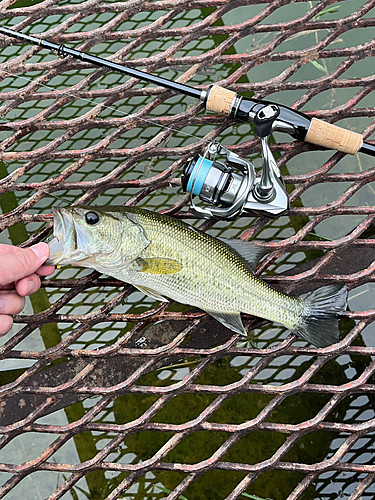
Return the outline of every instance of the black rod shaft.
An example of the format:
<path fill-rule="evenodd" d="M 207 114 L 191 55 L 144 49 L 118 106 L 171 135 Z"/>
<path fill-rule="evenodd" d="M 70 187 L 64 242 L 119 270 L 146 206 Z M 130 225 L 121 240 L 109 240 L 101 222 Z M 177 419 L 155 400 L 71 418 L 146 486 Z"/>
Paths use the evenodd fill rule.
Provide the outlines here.
<path fill-rule="evenodd" d="M 215 92 L 212 92 L 212 88 L 207 91 L 202 91 L 188 85 L 176 82 L 116 63 L 107 60 L 102 58 L 42 39 L 0 26 L 0 34 L 10 36 L 53 51 L 62 56 L 68 56 L 133 77 L 158 85 L 181 94 L 205 101 L 206 108 L 212 111 L 229 115 L 239 122 L 254 122 L 254 114 L 258 106 L 266 106 L 274 103 L 266 101 L 244 98 L 233 92 L 214 86 Z M 303 113 L 284 106 L 278 105 L 281 111 L 276 130 L 287 133 L 298 140 L 312 143 L 330 149 L 334 149 L 352 154 L 361 152 L 371 156 L 375 156 L 375 146 L 363 140 L 360 134 L 353 133 L 348 140 L 345 136 L 338 148 L 334 141 L 326 140 L 337 133 L 330 124 L 323 125 L 323 131 L 318 122 L 325 123 L 318 120 L 313 123 L 310 117 Z M 353 141 L 357 144 L 347 147 L 346 142 Z M 217 91 L 227 95 L 218 96 Z M 357 136 L 355 139 L 353 134 Z"/>
<path fill-rule="evenodd" d="M 32 36 L 3 27 L 0 27 L 0 33 L 4 35 L 10 36 L 53 51 L 62 56 L 70 56 L 79 60 L 125 74 L 129 76 L 149 82 L 179 93 L 184 94 L 197 99 L 201 98 L 202 91 L 190 86 L 176 82 L 154 75 L 116 63 L 107 60 L 84 52 L 69 48 L 61 44 L 57 44 L 43 39 Z"/>
<path fill-rule="evenodd" d="M 369 143 L 364 141 L 362 146 L 359 151 L 368 155 L 375 157 L 375 145 Z"/>

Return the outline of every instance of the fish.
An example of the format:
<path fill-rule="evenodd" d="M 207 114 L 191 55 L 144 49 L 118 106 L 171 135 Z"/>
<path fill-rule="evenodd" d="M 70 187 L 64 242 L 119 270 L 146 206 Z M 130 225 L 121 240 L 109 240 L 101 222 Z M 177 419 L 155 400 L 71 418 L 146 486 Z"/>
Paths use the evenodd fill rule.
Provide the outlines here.
<path fill-rule="evenodd" d="M 50 252 L 48 263 L 61 266 L 74 265 L 91 268 L 132 285 L 145 294 L 159 301 L 171 300 L 198 308 L 206 312 L 225 326 L 238 334 L 247 335 L 241 319 L 241 313 L 253 315 L 282 325 L 303 339 L 318 347 L 327 347 L 339 341 L 339 317 L 346 308 L 348 291 L 345 285 L 333 284 L 322 287 L 303 296 L 288 295 L 272 287 L 254 274 L 259 261 L 266 253 L 261 245 L 239 239 L 216 238 L 178 219 L 137 207 L 113 206 L 74 206 L 53 208 L 54 238 L 49 242 Z"/>

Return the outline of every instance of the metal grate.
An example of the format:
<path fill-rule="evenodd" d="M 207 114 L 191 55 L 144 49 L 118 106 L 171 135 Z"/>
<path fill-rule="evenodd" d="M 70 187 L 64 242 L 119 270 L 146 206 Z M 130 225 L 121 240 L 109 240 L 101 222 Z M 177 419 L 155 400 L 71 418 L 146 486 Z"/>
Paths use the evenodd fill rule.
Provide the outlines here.
<path fill-rule="evenodd" d="M 346 283 L 350 290 L 350 309 L 341 323 L 341 342 L 326 349 L 315 349 L 283 329 L 245 316 L 249 337 L 245 342 L 202 313 L 174 304 L 159 304 L 115 280 L 76 268 L 62 269 L 31 298 L 24 313 L 16 318 L 17 328 L 1 342 L 0 498 L 178 499 L 243 498 L 301 499 L 374 498 L 375 362 L 373 287 L 374 273 L 374 170 L 372 158 L 323 151 L 276 136 L 272 148 L 289 189 L 292 205 L 289 215 L 274 221 L 244 217 L 230 224 L 195 221 L 186 209 L 189 201 L 180 188 L 181 167 L 192 152 L 202 152 L 207 141 L 217 138 L 237 152 L 258 161 L 260 148 L 248 124 L 236 125 L 226 118 L 202 113 L 201 104 L 163 90 L 22 44 L 9 45 L 9 40 L 1 36 L 0 69 L 0 242 L 27 246 L 46 237 L 51 231 L 50 206 L 66 203 L 138 205 L 187 219 L 212 234 L 257 239 L 271 252 L 258 271 L 264 279 L 288 292 L 303 293 L 330 281 Z M 375 0 L 294 2 L 253 0 L 67 1 L 32 4 L 3 0 L 0 4 L 3 24 L 140 68 L 202 88 L 216 82 L 241 93 L 280 102 L 372 137 L 375 127 L 373 119 Z M 49 193 L 64 196 L 65 202 L 55 201 Z"/>

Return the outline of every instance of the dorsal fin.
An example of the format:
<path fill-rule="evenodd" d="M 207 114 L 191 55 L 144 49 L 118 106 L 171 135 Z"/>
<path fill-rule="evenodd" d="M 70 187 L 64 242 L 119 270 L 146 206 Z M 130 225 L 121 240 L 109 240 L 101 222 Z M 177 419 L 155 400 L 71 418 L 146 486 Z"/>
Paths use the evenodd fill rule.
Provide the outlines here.
<path fill-rule="evenodd" d="M 239 239 L 234 239 L 218 238 L 223 242 L 229 246 L 234 250 L 245 260 L 249 267 L 252 272 L 255 272 L 258 262 L 269 252 L 265 248 L 251 242 L 246 241 Z"/>

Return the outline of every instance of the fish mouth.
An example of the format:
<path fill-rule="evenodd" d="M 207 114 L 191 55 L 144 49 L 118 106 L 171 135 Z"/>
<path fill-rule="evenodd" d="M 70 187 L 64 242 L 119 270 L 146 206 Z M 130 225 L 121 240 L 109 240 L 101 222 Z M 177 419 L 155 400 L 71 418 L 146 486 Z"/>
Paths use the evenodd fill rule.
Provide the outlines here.
<path fill-rule="evenodd" d="M 70 210 L 61 207 L 57 208 L 53 208 L 53 227 L 54 225 L 53 238 L 48 243 L 50 250 L 50 255 L 45 264 L 55 265 L 63 263 L 64 265 L 79 261 L 87 256 L 85 251 L 87 248 L 87 237 L 80 225 L 75 223 L 74 217 Z"/>
<path fill-rule="evenodd" d="M 50 255 L 45 264 L 55 265 L 59 263 L 64 257 L 65 252 L 66 248 L 65 245 L 72 227 L 72 219 L 69 213 L 65 209 L 61 208 L 53 208 L 53 238 L 47 242 L 50 249 Z"/>

